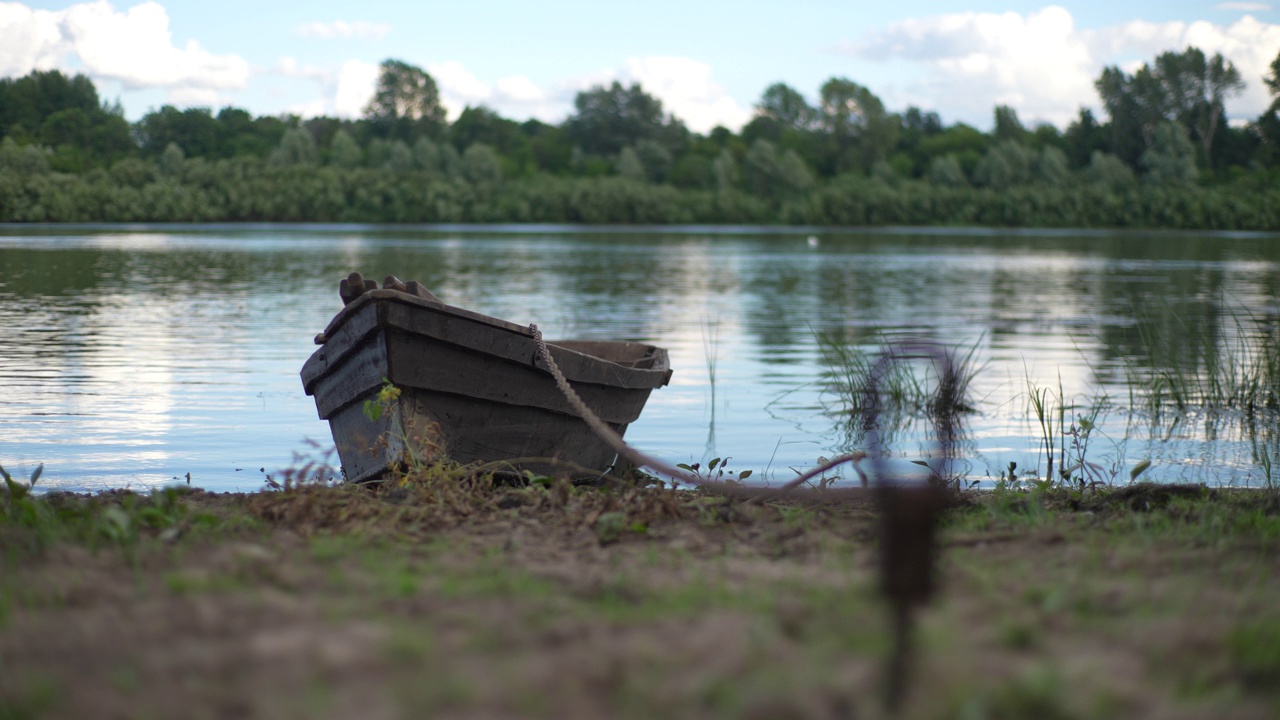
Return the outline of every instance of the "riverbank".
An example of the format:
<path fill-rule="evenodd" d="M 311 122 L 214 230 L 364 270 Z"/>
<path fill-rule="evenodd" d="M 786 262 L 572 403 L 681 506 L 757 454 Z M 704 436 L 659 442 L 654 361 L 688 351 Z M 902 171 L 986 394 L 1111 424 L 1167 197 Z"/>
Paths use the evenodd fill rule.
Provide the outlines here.
<path fill-rule="evenodd" d="M 378 490 L 315 486 L 252 494 L 214 494 L 197 491 L 5 498 L 0 523 L 0 716 L 5 717 L 720 717 L 879 717 L 884 664 L 891 646 L 885 607 L 877 592 L 877 509 L 867 503 L 802 500 L 732 503 L 719 496 L 655 489 L 593 489 L 552 482 L 519 489 L 435 479 Z M 943 517 L 938 595 L 920 614 L 919 662 L 908 690 L 905 717 L 1187 717 L 1253 718 L 1280 713 L 1280 504 L 1273 495 L 1250 491 L 1172 491 L 1142 486 L 1083 496 L 1005 492 L 968 494 Z"/>

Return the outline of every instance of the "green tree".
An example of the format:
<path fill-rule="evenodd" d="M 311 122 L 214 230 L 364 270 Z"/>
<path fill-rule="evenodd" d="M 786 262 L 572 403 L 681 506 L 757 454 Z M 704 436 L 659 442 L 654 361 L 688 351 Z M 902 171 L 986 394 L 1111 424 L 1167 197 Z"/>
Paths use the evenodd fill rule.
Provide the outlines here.
<path fill-rule="evenodd" d="M 415 165 L 415 159 L 413 150 L 403 140 L 397 139 L 391 142 L 387 158 L 384 167 L 394 172 L 400 173 L 407 172 L 413 169 Z"/>
<path fill-rule="evenodd" d="M 712 173 L 716 190 L 723 193 L 735 188 L 739 181 L 740 175 L 737 163 L 731 151 L 723 149 L 712 162 Z"/>
<path fill-rule="evenodd" d="M 1274 159 L 1280 151 L 1280 52 L 1270 64 L 1270 73 L 1262 78 L 1272 98 L 1272 103 L 1252 125 L 1252 129 L 1265 145 L 1268 152 Z"/>
<path fill-rule="evenodd" d="M 974 169 L 974 183 L 980 186 L 1003 190 L 1028 184 L 1035 178 L 1037 157 L 1027 146 L 1015 141 L 1004 141 L 991 148 Z"/>
<path fill-rule="evenodd" d="M 266 117 L 254 118 L 247 110 L 231 107 L 223 107 L 216 116 L 216 149 L 213 153 L 218 157 L 227 158 L 239 156 L 266 157 L 281 141 L 285 132 L 291 128 L 279 117 Z M 318 143 L 320 138 L 313 134 Z"/>
<path fill-rule="evenodd" d="M 23 77 L 11 79 L 0 79 L 0 136 L 9 134 L 15 125 L 20 126 L 28 132 L 36 132 L 49 116 L 63 110 L 77 109 L 91 118 L 104 113 L 96 88 L 90 79 L 80 74 L 69 77 L 57 70 L 43 71 L 36 70 Z"/>
<path fill-rule="evenodd" d="M 665 182 L 672 169 L 674 163 L 672 155 L 662 144 L 652 139 L 642 139 L 635 145 L 635 152 L 642 165 L 646 179 L 652 182 L 658 183 Z"/>
<path fill-rule="evenodd" d="M 783 82 L 770 85 L 765 91 L 756 107 L 756 113 L 760 116 L 773 120 L 780 128 L 801 131 L 812 129 L 815 119 L 815 111 L 807 102 L 801 93 Z"/>
<path fill-rule="evenodd" d="M 10 137 L 6 137 L 0 144 L 0 170 L 8 170 L 23 175 L 44 175 L 50 173 L 49 154 L 47 149 L 32 145 L 20 146 Z"/>
<path fill-rule="evenodd" d="M 1223 116 L 1227 97 L 1238 93 L 1245 87 L 1239 71 L 1219 53 L 1208 59 L 1200 49 L 1189 46 L 1184 52 L 1162 52 L 1151 65 L 1145 64 L 1130 77 L 1115 67 L 1107 67 L 1095 84 L 1119 137 L 1113 143 L 1132 154 L 1138 144 L 1144 150 L 1152 145 L 1156 129 L 1169 120 L 1179 123 L 1198 139 L 1203 158 L 1207 164 L 1213 165 L 1212 146 Z M 1134 142 L 1140 135 L 1141 143 Z"/>
<path fill-rule="evenodd" d="M 360 167 L 364 160 L 364 153 L 350 133 L 344 129 L 340 129 L 334 134 L 330 143 L 329 154 L 329 164 L 336 167 L 345 168 L 353 168 Z"/>
<path fill-rule="evenodd" d="M 431 75 L 422 69 L 399 60 L 390 59 L 382 61 L 374 95 L 364 109 L 365 115 L 384 136 L 410 140 L 424 134 L 433 136 L 438 135 L 445 125 L 446 113 L 440 102 L 438 87 Z"/>
<path fill-rule="evenodd" d="M 743 158 L 742 169 L 743 181 L 747 190 L 755 195 L 767 197 L 773 192 L 778 163 L 776 146 L 767 140 L 758 139 L 752 145 Z"/>
<path fill-rule="evenodd" d="M 898 117 L 887 114 L 882 101 L 867 88 L 843 78 L 831 78 L 821 88 L 821 125 L 828 142 L 827 165 L 830 173 L 835 174 L 855 169 L 869 170 L 875 161 L 887 158 L 896 144 L 900 123 Z"/>
<path fill-rule="evenodd" d="M 969 184 L 965 174 L 959 162 L 954 155 L 950 154 L 934 158 L 930 164 L 928 172 L 929 182 L 933 185 L 943 187 L 963 187 Z"/>
<path fill-rule="evenodd" d="M 1107 148 L 1106 131 L 1096 120 L 1091 110 L 1081 107 L 1076 118 L 1068 127 L 1063 137 L 1064 150 L 1072 167 L 1080 168 L 1089 164 L 1095 152 L 1103 151 Z"/>
<path fill-rule="evenodd" d="M 170 178 L 175 178 L 180 176 L 185 166 L 185 154 L 181 147 L 175 142 L 170 142 L 161 154 L 158 163 L 161 174 Z"/>
<path fill-rule="evenodd" d="M 310 133 L 304 128 L 292 128 L 285 132 L 278 147 L 271 153 L 269 160 L 272 164 L 281 165 L 296 165 L 311 166 L 317 164 L 319 155 L 315 142 Z"/>
<path fill-rule="evenodd" d="M 994 127 L 993 136 L 997 142 L 1010 141 L 1025 143 L 1028 139 L 1029 133 L 1020 121 L 1015 110 L 1007 105 L 997 105 L 994 111 Z"/>
<path fill-rule="evenodd" d="M 644 166 L 634 148 L 629 146 L 623 148 L 618 155 L 614 165 L 615 171 L 620 177 L 641 181 L 646 180 L 646 174 Z"/>
<path fill-rule="evenodd" d="M 674 152 L 679 148 L 688 132 L 673 118 L 664 115 L 661 101 L 645 92 L 637 82 L 626 88 L 615 80 L 609 87 L 596 86 L 575 96 L 575 114 L 564 123 L 563 127 L 569 141 L 587 153 L 602 156 L 615 156 L 626 146 L 635 144 L 643 140 L 655 140 Z"/>
<path fill-rule="evenodd" d="M 1082 171 L 1082 178 L 1086 183 L 1104 188 L 1111 191 L 1121 191 L 1134 187 L 1137 183 L 1137 178 L 1133 170 L 1117 156 L 1095 149 L 1088 165 Z"/>
<path fill-rule="evenodd" d="M 216 157 L 219 145 L 219 131 L 218 122 L 208 108 L 193 108 L 181 110 L 167 104 L 158 110 L 144 115 L 135 128 L 144 151 L 153 156 L 159 156 L 172 144 L 181 148 L 187 157 Z"/>
<path fill-rule="evenodd" d="M 1069 181 L 1071 173 L 1068 159 L 1063 151 L 1056 147 L 1048 146 L 1042 148 L 1036 161 L 1035 172 L 1035 179 L 1042 184 L 1053 186 L 1059 186 L 1065 184 Z"/>
<path fill-rule="evenodd" d="M 1140 162 L 1145 171 L 1143 178 L 1146 182 L 1156 185 L 1190 185 L 1196 182 L 1198 174 L 1195 158 L 1195 149 L 1184 127 L 1174 122 L 1166 122 L 1156 128 L 1151 145 L 1142 155 Z"/>
<path fill-rule="evenodd" d="M 463 176 L 471 183 L 477 185 L 491 185 L 500 182 L 503 177 L 503 170 L 501 160 L 492 147 L 482 143 L 475 143 L 467 148 L 461 158 L 461 168 Z"/>

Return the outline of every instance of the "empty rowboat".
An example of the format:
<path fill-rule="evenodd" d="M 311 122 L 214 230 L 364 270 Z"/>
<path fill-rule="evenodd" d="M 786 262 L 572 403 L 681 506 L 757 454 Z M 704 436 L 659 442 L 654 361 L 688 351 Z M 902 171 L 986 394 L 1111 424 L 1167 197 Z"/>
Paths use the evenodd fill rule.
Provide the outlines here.
<path fill-rule="evenodd" d="M 305 363 L 300 374 L 305 391 L 315 399 L 320 418 L 328 420 L 346 478 L 354 482 L 375 480 L 409 459 L 443 455 L 462 463 L 512 460 L 515 468 L 543 472 L 568 469 L 577 473 L 617 471 L 614 451 L 590 429 L 564 396 L 540 356 L 533 329 L 443 303 L 420 286 L 388 277 L 382 288 L 354 273 L 340 284 L 345 305 L 316 339 L 321 346 Z M 671 374 L 667 351 L 649 344 L 616 341 L 548 341 L 551 357 L 587 407 L 621 435 L 639 416 L 652 390 L 667 384 Z M 396 390 L 379 394 L 388 384 Z"/>

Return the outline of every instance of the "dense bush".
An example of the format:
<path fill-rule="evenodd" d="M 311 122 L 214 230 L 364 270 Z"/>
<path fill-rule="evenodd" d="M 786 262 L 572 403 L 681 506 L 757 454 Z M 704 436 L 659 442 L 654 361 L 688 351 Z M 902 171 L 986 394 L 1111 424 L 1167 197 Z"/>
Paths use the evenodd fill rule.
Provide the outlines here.
<path fill-rule="evenodd" d="M 458 171 L 447 175 L 438 168 L 351 167 L 344 165 L 317 166 L 304 146 L 287 162 L 244 157 L 212 161 L 163 155 L 155 160 L 125 159 L 108 168 L 77 174 L 53 173 L 31 149 L 0 148 L 0 222 L 230 222 L 499 223 L 678 224 L 957 225 L 1275 230 L 1280 229 L 1280 188 L 1252 187 L 1243 192 L 1231 186 L 1157 185 L 1107 176 L 1107 158 L 1095 158 L 1095 182 L 1034 183 L 1000 189 L 902 179 L 888 182 L 856 175 L 840 176 L 820 186 L 792 184 L 789 191 L 764 195 L 733 189 L 690 189 L 625 177 L 566 177 L 538 174 L 503 181 L 500 166 L 489 149 L 479 145 L 461 156 Z M 756 167 L 751 177 L 763 183 L 776 180 Z"/>

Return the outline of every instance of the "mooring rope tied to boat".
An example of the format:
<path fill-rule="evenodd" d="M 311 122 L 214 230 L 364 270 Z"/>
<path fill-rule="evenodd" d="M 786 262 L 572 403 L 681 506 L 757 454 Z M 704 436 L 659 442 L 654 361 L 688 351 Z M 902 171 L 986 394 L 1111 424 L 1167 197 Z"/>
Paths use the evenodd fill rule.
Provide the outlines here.
<path fill-rule="evenodd" d="M 792 480 L 776 489 L 749 490 L 731 483 L 703 477 L 641 452 L 627 444 L 618 433 L 595 414 L 580 397 L 560 370 L 536 324 L 530 324 L 529 328 L 537 346 L 539 358 L 553 377 L 557 386 L 569 403 L 596 435 L 621 456 L 638 467 L 647 467 L 665 476 L 697 486 L 716 488 L 720 492 L 733 495 L 749 495 L 751 499 L 761 499 L 792 491 L 810 480 L 846 463 L 851 463 L 862 480 L 863 488 L 846 488 L 839 490 L 842 495 L 861 494 L 867 490 L 868 478 L 856 464 L 868 455 L 860 451 L 841 456 L 820 465 Z"/>
<path fill-rule="evenodd" d="M 878 359 L 863 390 L 870 408 L 864 421 L 877 479 L 874 488 L 856 463 L 869 455 L 859 451 L 820 465 L 777 489 L 757 489 L 704 478 L 632 448 L 582 401 L 556 364 L 536 324 L 529 325 L 539 356 L 563 395 L 594 433 L 621 456 L 639 467 L 648 467 L 663 475 L 698 486 L 711 487 L 729 497 L 743 498 L 749 503 L 782 496 L 815 477 L 842 464 L 851 463 L 862 479 L 863 487 L 804 493 L 810 498 L 827 501 L 843 498 L 874 498 L 880 508 L 880 590 L 891 604 L 893 649 L 886 663 L 885 707 L 890 717 L 898 717 L 903 707 L 913 664 L 914 611 L 934 594 L 938 520 L 946 501 L 941 483 L 947 478 L 954 440 L 954 419 L 945 413 L 934 421 L 942 451 L 942 462 L 928 482 L 900 484 L 889 478 L 876 420 L 879 408 L 879 383 L 892 364 L 901 360 L 928 359 L 941 363 L 944 384 L 953 377 L 954 368 L 945 352 L 934 346 L 922 344 L 905 344 Z"/>

